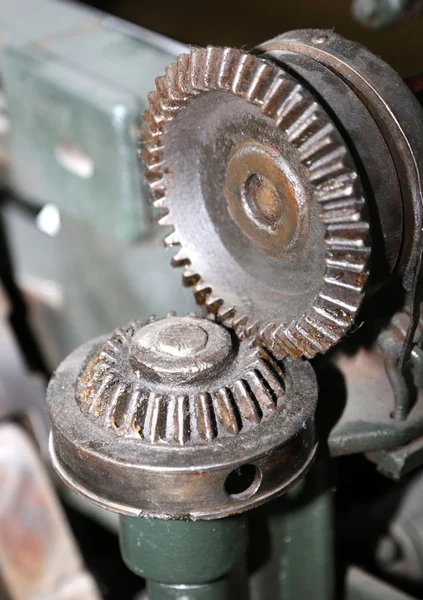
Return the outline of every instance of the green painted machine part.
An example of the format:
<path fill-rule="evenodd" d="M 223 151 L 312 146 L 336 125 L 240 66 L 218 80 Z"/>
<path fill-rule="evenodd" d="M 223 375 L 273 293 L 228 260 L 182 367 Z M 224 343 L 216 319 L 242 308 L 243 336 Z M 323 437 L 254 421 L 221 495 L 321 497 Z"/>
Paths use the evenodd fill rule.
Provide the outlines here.
<path fill-rule="evenodd" d="M 178 521 L 124 517 L 120 518 L 121 551 L 124 561 L 131 570 L 148 581 L 149 600 L 223 600 L 235 598 L 248 598 L 252 600 L 296 600 L 300 599 L 331 600 L 334 596 L 334 564 L 332 491 L 327 487 L 326 460 L 319 459 L 306 478 L 283 497 L 245 515 L 210 521 Z M 244 588 L 249 580 L 249 589 Z M 245 576 L 247 570 L 250 577 Z"/>
<path fill-rule="evenodd" d="M 305 479 L 283 497 L 251 513 L 250 518 L 251 531 L 257 542 L 250 550 L 251 590 L 251 600 L 297 600 L 301 599 L 332 600 L 335 592 L 334 585 L 335 578 L 333 534 L 333 493 L 327 484 L 327 463 L 320 458 Z"/>
<path fill-rule="evenodd" d="M 98 12 L 66 5 L 63 12 L 70 17 L 63 23 L 55 18 L 58 3 L 41 0 L 17 0 L 9 14 L 0 12 L 0 35 L 5 28 L 9 33 L 0 55 L 0 67 L 11 123 L 11 155 L 13 167 L 13 188 L 25 199 L 39 206 L 49 203 L 55 204 L 63 214 L 71 216 L 85 223 L 95 224 L 102 232 L 126 242 L 132 242 L 151 231 L 149 209 L 138 163 L 136 140 L 141 116 L 145 108 L 146 96 L 154 84 L 154 78 L 185 46 L 137 28 L 124 27 L 118 20 Z M 27 32 L 20 16 L 30 9 L 34 14 L 35 32 Z M 10 35 L 11 30 L 17 30 L 16 35 Z"/>
<path fill-rule="evenodd" d="M 247 545 L 247 521 L 244 515 L 210 521 L 179 521 L 137 518 L 121 516 L 121 548 L 124 561 L 132 571 L 148 580 L 149 600 L 179 599 L 185 597 L 195 600 L 224 600 L 232 598 L 230 573 L 244 558 Z"/>

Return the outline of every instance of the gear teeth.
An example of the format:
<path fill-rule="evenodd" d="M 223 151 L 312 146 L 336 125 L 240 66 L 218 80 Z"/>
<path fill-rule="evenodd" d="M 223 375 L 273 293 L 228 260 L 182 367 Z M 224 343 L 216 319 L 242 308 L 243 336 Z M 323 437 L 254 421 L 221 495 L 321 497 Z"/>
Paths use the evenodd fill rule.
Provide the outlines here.
<path fill-rule="evenodd" d="M 102 427 L 110 428 L 119 436 L 138 438 L 148 443 L 186 444 L 205 443 L 221 436 L 233 436 L 259 423 L 274 411 L 283 401 L 285 393 L 285 382 L 282 368 L 268 351 L 249 342 L 244 351 L 247 362 L 242 376 L 224 387 L 209 390 L 175 394 L 164 392 L 159 393 L 142 388 L 139 377 L 129 378 L 126 369 L 122 367 L 122 360 L 128 361 L 130 344 L 133 336 L 142 325 L 132 322 L 127 328 L 117 330 L 90 361 L 81 376 L 77 385 L 76 394 L 81 410 Z M 104 362 L 105 353 L 109 354 L 113 345 L 113 361 Z M 169 313 L 167 318 L 174 318 L 176 313 Z M 150 318 L 147 323 L 155 322 L 156 318 Z"/>
<path fill-rule="evenodd" d="M 304 140 L 296 144 L 301 160 L 305 164 L 316 155 L 326 151 L 328 146 L 331 146 L 334 142 L 333 138 L 334 126 L 330 123 L 326 123 L 315 131 Z"/>
<path fill-rule="evenodd" d="M 200 281 L 200 276 L 191 269 L 188 267 L 186 267 L 182 276 L 183 282 L 184 287 L 189 287 L 193 286 Z"/>
<path fill-rule="evenodd" d="M 149 109 L 152 116 L 154 122 L 161 127 L 164 123 L 172 118 L 168 113 L 169 112 L 167 108 L 165 110 L 162 104 L 162 99 L 157 91 L 153 91 L 148 94 Z"/>
<path fill-rule="evenodd" d="M 328 224 L 338 224 L 355 223 L 361 221 L 362 217 L 361 213 L 364 206 L 364 198 L 352 198 L 352 199 L 327 202 L 323 207 L 322 221 Z"/>
<path fill-rule="evenodd" d="M 245 96 L 247 93 L 250 86 L 250 81 L 256 62 L 255 57 L 246 53 L 242 53 L 239 58 L 232 82 L 232 92 L 239 96 Z"/>
<path fill-rule="evenodd" d="M 233 317 L 237 310 L 233 307 L 225 305 L 223 300 L 222 299 L 222 303 L 218 310 L 217 315 L 219 319 L 223 322 L 230 323 Z"/>
<path fill-rule="evenodd" d="M 222 52 L 221 61 L 219 70 L 218 75 L 218 89 L 225 91 L 231 91 L 234 72 L 236 68 L 241 53 L 239 50 L 232 48 L 224 48 Z"/>
<path fill-rule="evenodd" d="M 312 339 L 304 330 L 298 329 L 299 324 L 293 322 L 289 327 L 285 329 L 284 334 L 288 341 L 292 343 L 292 345 L 296 347 L 303 357 L 304 356 L 309 359 L 313 358 L 318 352 L 323 351 L 318 341 Z"/>
<path fill-rule="evenodd" d="M 147 441 L 154 443 L 155 442 L 159 442 L 161 438 L 161 430 L 163 426 L 164 414 L 164 397 L 160 394 L 154 393 L 150 393 L 146 407 L 144 424 L 141 436 Z"/>
<path fill-rule="evenodd" d="M 262 415 L 266 416 L 274 412 L 276 405 L 271 393 L 265 382 L 260 375 L 258 369 L 254 369 L 248 373 L 244 379 L 247 384 L 251 394 L 259 408 Z"/>
<path fill-rule="evenodd" d="M 205 283 L 201 280 L 199 280 L 194 286 L 194 293 L 197 304 L 202 305 L 206 304 L 206 302 L 211 292 L 211 288 Z"/>
<path fill-rule="evenodd" d="M 218 84 L 218 76 L 220 64 L 220 53 L 218 48 L 212 46 L 208 46 L 206 50 L 206 60 L 204 74 L 204 87 L 207 89 L 212 88 L 216 88 Z"/>
<path fill-rule="evenodd" d="M 333 318 L 334 322 L 339 324 L 341 328 L 344 327 L 353 320 L 358 310 L 359 305 L 358 301 L 356 306 L 348 302 L 344 294 L 344 299 L 321 292 L 319 295 L 319 300 L 315 308 L 321 310 L 325 311 L 325 313 Z M 332 290 L 324 290 L 329 292 Z"/>
<path fill-rule="evenodd" d="M 181 94 L 184 98 L 188 98 L 191 93 L 191 88 L 189 80 L 190 68 L 190 54 L 182 54 L 177 57 L 177 61 L 176 84 Z"/>
<path fill-rule="evenodd" d="M 167 89 L 167 93 L 169 98 L 175 107 L 180 108 L 181 104 L 188 98 L 187 92 L 182 89 L 179 78 L 179 68 L 177 63 L 171 63 L 166 66 L 165 71 L 165 81 Z"/>
<path fill-rule="evenodd" d="M 164 76 L 157 78 L 156 79 L 157 98 L 160 105 L 161 110 L 166 116 L 167 113 L 178 112 L 179 106 L 172 101 L 170 97 L 170 93 L 167 82 Z"/>
<path fill-rule="evenodd" d="M 166 441 L 180 443 L 178 444 L 183 445 L 188 441 L 190 433 L 189 429 L 190 425 L 189 420 L 189 401 L 186 396 L 180 395 L 182 396 L 171 396 L 168 402 L 166 414 L 166 426 L 164 438 Z"/>
<path fill-rule="evenodd" d="M 185 266 L 190 264 L 189 258 L 184 248 L 180 248 L 176 254 L 171 258 L 171 262 L 172 266 L 176 267 L 180 267 Z"/>
<path fill-rule="evenodd" d="M 101 379 L 97 386 L 93 385 L 93 392 L 89 400 L 90 403 L 89 408 L 89 413 L 93 414 L 96 417 L 100 416 L 105 409 L 105 397 L 108 395 L 107 392 L 117 381 L 113 373 L 108 373 Z"/>
<path fill-rule="evenodd" d="M 246 315 L 240 314 L 236 314 L 236 315 L 232 320 L 232 325 L 240 334 L 244 334 L 247 328 L 248 324 L 248 316 Z"/>
<path fill-rule="evenodd" d="M 231 396 L 230 390 L 226 388 L 223 388 L 211 393 L 213 401 L 214 412 L 216 416 L 216 420 L 218 424 L 231 434 L 237 434 L 240 430 L 238 412 Z"/>
<path fill-rule="evenodd" d="M 256 424 L 259 423 L 262 417 L 262 411 L 254 395 L 247 384 L 243 379 L 235 383 L 233 391 L 235 401 L 240 415 L 242 419 L 250 423 Z"/>
<path fill-rule="evenodd" d="M 334 249 L 330 252 L 327 253 L 326 264 L 330 267 L 336 267 L 350 272 L 359 273 L 365 271 L 368 261 L 370 253 L 370 249 L 366 247 L 362 249 L 352 249 L 347 253 L 343 250 Z"/>
<path fill-rule="evenodd" d="M 158 215 L 157 222 L 159 225 L 164 226 L 172 226 L 172 222 L 168 211 L 166 211 L 163 215 L 163 213 Z"/>
<path fill-rule="evenodd" d="M 293 124 L 286 128 L 286 132 L 291 143 L 298 143 L 298 139 L 306 132 L 318 124 L 318 114 L 315 114 L 318 112 L 319 108 L 316 102 L 313 102 L 296 118 Z"/>
<path fill-rule="evenodd" d="M 286 103 L 286 94 L 288 90 L 288 98 L 290 98 L 290 94 L 296 94 L 296 87 L 292 81 L 286 79 L 280 75 L 275 78 L 273 82 L 269 87 L 263 99 L 261 109 L 262 113 L 271 118 L 275 118 L 277 126 L 280 124 L 279 117 L 279 113 L 282 109 L 281 104 Z"/>
<path fill-rule="evenodd" d="M 205 304 L 207 308 L 208 312 L 212 313 L 213 314 L 217 314 L 223 302 L 220 298 L 217 298 L 213 296 L 208 296 L 206 299 Z"/>
<path fill-rule="evenodd" d="M 109 395 L 109 400 L 107 404 L 106 408 L 104 412 L 104 423 L 106 427 L 113 427 L 117 430 L 116 421 L 119 421 L 119 417 L 120 411 L 124 408 L 127 398 L 128 386 L 123 383 L 114 385 Z"/>
<path fill-rule="evenodd" d="M 207 50 L 203 48 L 193 48 L 191 52 L 190 71 L 190 80 L 191 86 L 193 91 L 198 93 L 206 89 L 205 84 L 205 79 L 207 59 Z"/>
<path fill-rule="evenodd" d="M 301 93 L 301 86 L 295 85 L 292 90 L 282 102 L 281 102 L 276 111 L 276 124 L 285 130 L 289 138 L 289 132 L 294 129 L 301 116 L 303 110 L 306 110 L 307 102 Z"/>
<path fill-rule="evenodd" d="M 336 337 L 334 340 L 332 335 L 328 335 L 325 329 L 319 327 L 317 323 L 309 318 L 304 318 L 301 322 L 296 325 L 296 329 L 309 343 L 318 353 L 324 353 L 337 341 Z"/>
<path fill-rule="evenodd" d="M 214 412 L 211 398 L 209 393 L 199 393 L 197 396 L 197 403 L 192 413 L 195 421 L 196 431 L 201 439 L 210 442 L 217 436 L 217 431 Z"/>
<path fill-rule="evenodd" d="M 247 337 L 254 337 L 258 335 L 259 335 L 260 331 L 261 325 L 260 321 L 256 321 L 252 322 L 248 322 L 247 326 L 245 328 L 245 333 Z"/>
<path fill-rule="evenodd" d="M 164 245 L 167 247 L 172 247 L 177 245 L 181 245 L 178 237 L 175 231 L 173 231 L 165 237 L 163 241 Z"/>
<path fill-rule="evenodd" d="M 314 334 L 316 338 L 320 339 L 322 345 L 328 349 L 330 347 L 339 340 L 339 336 L 341 332 L 339 326 L 336 325 L 322 315 L 316 312 L 313 316 L 313 318 L 305 317 L 304 321 Z"/>
<path fill-rule="evenodd" d="M 139 435 L 139 433 L 136 429 L 135 423 L 135 419 L 141 403 L 141 397 L 142 395 L 140 390 L 136 390 L 132 393 L 126 390 L 126 402 L 121 402 L 117 408 L 114 415 L 114 426 L 118 435 L 128 435 L 130 436 Z"/>
<path fill-rule="evenodd" d="M 269 347 L 278 359 L 279 359 L 285 356 L 290 356 L 298 360 L 302 355 L 302 351 L 286 332 L 288 327 L 284 324 L 277 326 L 276 324 L 272 324 L 273 333 L 269 334 Z"/>
<path fill-rule="evenodd" d="M 270 80 L 274 70 L 272 66 L 266 63 L 261 63 L 256 65 L 255 69 L 252 74 L 250 81 L 245 93 L 246 100 L 259 106 L 263 106 L 263 101 L 269 86 L 268 80 Z"/>
<path fill-rule="evenodd" d="M 247 315 L 239 306 L 226 306 L 225 302 L 201 276 L 201 270 L 191 261 L 189 250 L 181 248 L 172 259 L 172 265 L 185 267 L 183 281 L 185 286 L 194 286 L 195 299 L 222 322 L 235 328 L 241 339 L 251 336 L 259 336 L 278 358 L 289 356 L 296 358 L 313 356 L 318 352 L 325 352 L 350 328 L 363 297 L 363 290 L 368 275 L 367 268 L 370 251 L 368 241 L 369 227 L 366 221 L 366 205 L 361 190 L 361 185 L 348 151 L 335 127 L 325 112 L 303 86 L 279 68 L 254 55 L 235 49 L 209 46 L 205 48 L 192 48 L 190 53 L 178 56 L 176 63 L 167 66 L 164 75 L 156 80 L 156 91 L 149 96 L 150 107 L 145 116 L 145 127 L 140 139 L 144 145 L 143 156 L 147 170 L 146 176 L 151 188 L 154 206 L 165 212 L 170 201 L 166 198 L 165 126 L 184 107 L 189 99 L 212 90 L 224 91 L 243 98 L 259 107 L 262 113 L 275 121 L 275 126 L 283 130 L 307 171 L 310 184 L 314 190 L 314 199 L 321 208 L 321 220 L 325 227 L 326 271 L 321 292 L 306 312 L 294 323 L 263 323 L 254 315 Z M 165 246 L 181 245 L 178 234 L 174 231 L 165 238 Z M 170 226 L 172 220 L 169 213 L 161 212 L 159 219 L 161 225 Z"/>

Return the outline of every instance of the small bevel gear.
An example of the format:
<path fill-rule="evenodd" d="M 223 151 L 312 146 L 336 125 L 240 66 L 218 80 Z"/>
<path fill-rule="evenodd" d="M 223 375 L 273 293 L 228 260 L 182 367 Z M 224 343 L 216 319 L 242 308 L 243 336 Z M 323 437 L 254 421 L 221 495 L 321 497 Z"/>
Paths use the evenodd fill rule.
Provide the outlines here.
<path fill-rule="evenodd" d="M 237 434 L 259 423 L 278 409 L 283 411 L 286 405 L 280 402 L 284 395 L 284 378 L 281 367 L 265 349 L 253 346 L 250 340 L 238 343 L 225 328 L 210 321 L 193 316 L 179 317 L 169 314 L 166 320 L 150 319 L 147 325 L 135 322 L 117 330 L 98 350 L 89 361 L 76 386 L 76 400 L 82 412 L 99 426 L 110 428 L 119 436 L 125 436 L 153 443 L 199 444 L 212 442 L 213 438 Z"/>
<path fill-rule="evenodd" d="M 208 319 L 171 316 L 145 323 L 134 322 L 108 336 L 94 340 L 76 350 L 59 366 L 48 387 L 47 405 L 52 426 L 50 452 L 55 469 L 68 486 L 94 503 L 122 514 L 176 519 L 221 518 L 258 505 L 282 493 L 303 476 L 312 463 L 316 449 L 315 416 L 317 401 L 317 382 L 311 365 L 306 361 L 276 361 L 269 352 L 252 344 L 250 340 L 240 341 L 234 332 Z"/>
<path fill-rule="evenodd" d="M 362 301 L 370 249 L 368 242 L 369 226 L 360 179 L 347 146 L 325 109 L 305 86 L 268 59 L 231 48 L 208 47 L 180 55 L 176 63 L 168 65 L 164 76 L 157 78 L 155 91 L 149 95 L 150 106 L 145 115 L 145 126 L 141 135 L 143 157 L 155 207 L 160 210 L 159 223 L 173 228 L 165 240 L 167 246 L 181 246 L 171 263 L 184 268 L 184 284 L 193 286 L 197 301 L 226 325 L 233 327 L 241 338 L 257 335 L 277 358 L 306 356 L 310 358 L 334 345 L 351 326 Z"/>

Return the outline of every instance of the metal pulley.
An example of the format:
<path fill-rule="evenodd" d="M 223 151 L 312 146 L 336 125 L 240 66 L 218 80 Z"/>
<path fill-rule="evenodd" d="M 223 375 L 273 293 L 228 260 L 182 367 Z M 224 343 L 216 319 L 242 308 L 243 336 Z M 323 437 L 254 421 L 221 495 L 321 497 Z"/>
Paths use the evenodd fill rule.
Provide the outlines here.
<path fill-rule="evenodd" d="M 194 286 L 195 299 L 220 321 L 235 329 L 240 337 L 257 336 L 278 358 L 307 356 L 325 352 L 348 332 L 366 295 L 393 275 L 401 277 L 406 291 L 414 291 L 420 270 L 422 214 L 420 174 L 423 154 L 423 112 L 408 88 L 391 68 L 361 46 L 328 31 L 306 30 L 287 33 L 262 45 L 250 53 L 229 48 L 193 48 L 189 54 L 182 54 L 156 81 L 141 138 L 143 156 L 155 206 L 160 210 L 159 223 L 173 228 L 164 241 L 169 246 L 181 246 L 171 260 L 175 266 L 183 266 L 185 284 Z"/>

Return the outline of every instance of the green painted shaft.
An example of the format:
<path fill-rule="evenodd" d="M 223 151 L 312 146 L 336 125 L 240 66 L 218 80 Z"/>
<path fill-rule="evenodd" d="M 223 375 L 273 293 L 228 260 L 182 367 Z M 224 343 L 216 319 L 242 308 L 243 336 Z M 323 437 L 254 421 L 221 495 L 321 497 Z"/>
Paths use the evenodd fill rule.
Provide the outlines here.
<path fill-rule="evenodd" d="M 268 504 L 250 514 L 251 537 L 256 541 L 250 555 L 250 600 L 332 600 L 334 596 L 333 516 L 332 493 L 328 486 L 325 460 L 316 463 L 305 479 L 283 497 Z"/>
<path fill-rule="evenodd" d="M 226 600 L 231 598 L 229 578 L 233 569 L 244 558 L 247 544 L 247 524 L 244 516 L 208 521 L 178 521 L 129 517 L 121 516 L 121 550 L 124 561 L 133 572 L 148 580 L 149 592 L 152 600 L 160 600 L 189 598 L 193 600 Z"/>

